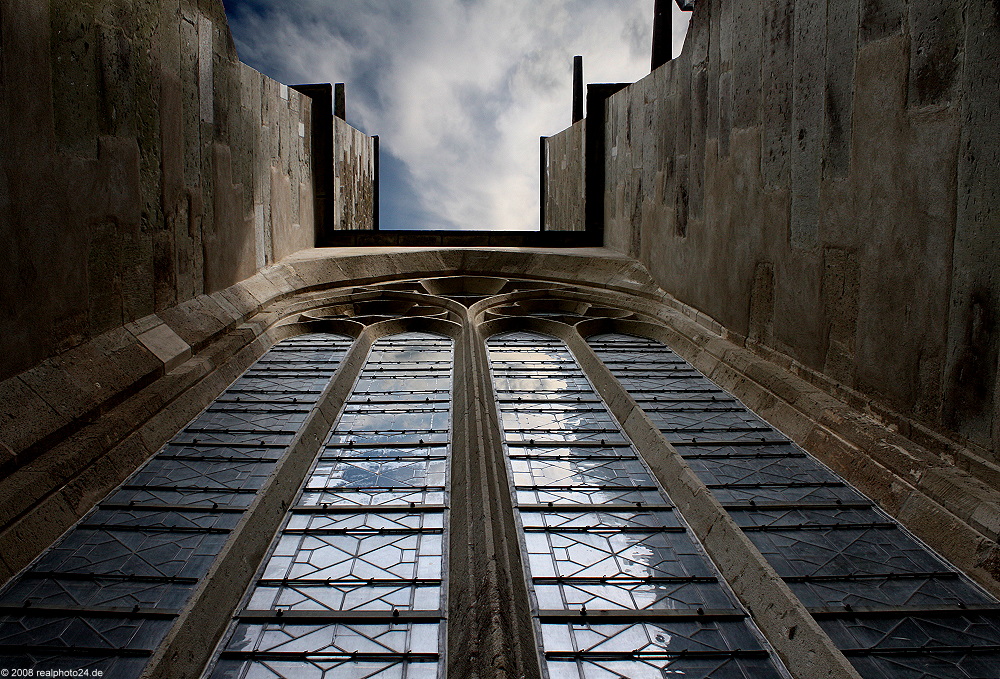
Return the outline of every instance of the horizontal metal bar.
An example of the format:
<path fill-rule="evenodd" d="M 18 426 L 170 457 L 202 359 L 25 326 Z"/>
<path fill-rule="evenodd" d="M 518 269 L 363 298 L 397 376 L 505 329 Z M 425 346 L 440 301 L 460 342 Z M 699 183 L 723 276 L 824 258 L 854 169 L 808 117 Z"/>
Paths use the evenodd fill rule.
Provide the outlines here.
<path fill-rule="evenodd" d="M 218 506 L 214 507 L 203 505 L 182 505 L 135 503 L 101 503 L 97 508 L 107 510 L 139 510 L 152 512 L 203 513 L 242 513 L 246 511 L 246 507 L 238 507 Z"/>
<path fill-rule="evenodd" d="M 517 485 L 516 490 L 604 490 L 617 491 L 621 490 L 636 491 L 658 491 L 658 486 L 620 486 L 595 484 L 559 485 L 554 484 L 541 486 L 535 485 L 527 486 Z"/>
<path fill-rule="evenodd" d="M 681 526 L 663 526 L 651 527 L 624 526 L 620 527 L 524 527 L 525 533 L 577 533 L 600 534 L 637 533 L 683 533 L 688 530 Z"/>
<path fill-rule="evenodd" d="M 361 461 L 389 460 L 402 462 L 409 461 L 416 462 L 440 460 L 447 460 L 449 455 L 393 455 L 389 454 L 383 455 L 354 456 L 346 455 L 327 455 L 323 454 L 317 459 L 321 461 L 346 461 L 344 460 Z"/>
<path fill-rule="evenodd" d="M 184 441 L 171 441 L 166 446 L 178 446 L 204 448 L 208 449 L 215 448 L 254 449 L 262 448 L 269 449 L 283 449 L 288 447 L 288 444 L 282 443 L 267 443 L 262 441 L 258 443 L 250 442 L 224 442 L 206 441 L 195 443 Z M 157 458 L 161 457 L 163 453 L 156 456 Z"/>
<path fill-rule="evenodd" d="M 716 576 L 708 575 L 704 576 L 674 576 L 634 577 L 625 576 L 617 577 L 579 577 L 567 576 L 545 577 L 533 577 L 532 582 L 539 584 L 670 584 L 703 583 L 715 583 L 719 581 Z"/>
<path fill-rule="evenodd" d="M 792 441 L 785 439 L 766 439 L 764 436 L 757 440 L 731 440 L 711 439 L 699 440 L 698 437 L 693 437 L 689 440 L 671 440 L 670 444 L 676 448 L 699 447 L 724 447 L 747 446 L 762 446 L 791 445 Z M 686 459 L 689 457 L 683 450 L 679 450 L 680 455 Z M 717 431 L 731 431 L 721 429 Z M 682 433 L 680 432 L 669 432 L 672 433 Z"/>
<path fill-rule="evenodd" d="M 689 433 L 693 432 L 702 433 L 731 432 L 738 433 L 769 432 L 774 430 L 770 426 L 755 427 L 723 427 L 684 427 L 674 428 L 660 427 L 659 430 L 663 433 Z"/>
<path fill-rule="evenodd" d="M 257 581 L 258 586 L 269 587 L 299 587 L 320 586 L 324 587 L 335 586 L 440 586 L 443 582 L 439 579 L 418 578 L 414 579 L 397 578 L 391 579 L 351 579 L 283 578 L 279 579 L 273 578 L 262 578 Z"/>
<path fill-rule="evenodd" d="M 637 622 L 662 620 L 667 621 L 695 620 L 710 621 L 736 621 L 745 620 L 747 615 L 739 611 L 723 609 L 699 609 L 613 610 L 589 610 L 585 609 L 567 610 L 552 609 L 539 611 L 537 615 L 540 622 L 564 622 L 579 623 L 583 621 L 594 623 Z"/>
<path fill-rule="evenodd" d="M 448 509 L 448 505 L 434 504 L 417 504 L 411 503 L 407 505 L 351 505 L 343 504 L 331 505 L 327 504 L 313 505 L 299 505 L 291 507 L 290 512 L 297 514 L 374 514 L 397 513 L 426 513 L 441 512 Z"/>
<path fill-rule="evenodd" d="M 589 428 L 532 428 L 528 429 L 514 428 L 505 428 L 505 434 L 533 434 L 537 435 L 564 434 L 591 435 L 602 434 L 620 434 L 620 430 L 616 428 L 597 427 Z M 515 440 L 509 442 L 516 443 L 523 441 Z M 565 441 L 564 443 L 574 443 L 571 441 Z"/>
<path fill-rule="evenodd" d="M 806 453 L 798 451 L 792 451 L 787 453 L 736 453 L 732 454 L 718 453 L 701 453 L 686 455 L 682 455 L 686 460 L 695 459 L 723 460 L 740 459 L 750 460 L 753 459 L 801 459 L 807 457 Z"/>
<path fill-rule="evenodd" d="M 856 523 L 816 523 L 785 525 L 764 525 L 740 526 L 741 530 L 748 532 L 769 532 L 792 531 L 837 530 L 843 530 L 852 529 L 857 530 L 880 529 L 897 529 L 896 524 L 887 522 Z"/>
<path fill-rule="evenodd" d="M 686 407 L 687 401 L 681 401 L 668 402 L 660 401 L 655 401 L 651 403 L 662 405 L 667 407 L 661 409 L 657 408 L 644 408 L 647 412 L 660 413 L 743 413 L 747 412 L 745 408 L 739 407 Z M 669 403 L 685 403 L 685 407 L 680 407 L 670 406 Z M 651 402 L 646 401 L 647 405 Z"/>
<path fill-rule="evenodd" d="M 855 607 L 847 605 L 840 607 L 809 607 L 809 612 L 818 620 L 850 618 L 898 618 L 927 616 L 932 617 L 954 617 L 984 615 L 995 615 L 1000 616 L 1000 604 L 975 604 L 969 605 L 958 603 L 954 605 L 920 606 L 868 607 Z"/>
<path fill-rule="evenodd" d="M 639 388 L 629 389 L 629 393 L 634 395 L 634 397 L 640 397 L 644 394 L 658 394 L 660 398 L 664 398 L 669 395 L 696 394 L 717 394 L 722 398 L 732 398 L 729 394 L 717 388 L 712 387 L 680 388 L 666 388 L 662 387 L 652 388 Z M 620 375 L 619 377 L 633 377 L 630 375 Z"/>
<path fill-rule="evenodd" d="M 290 436 L 294 436 L 298 430 L 270 429 L 241 429 L 228 427 L 222 428 L 209 428 L 187 427 L 181 432 L 186 435 L 195 434 L 225 434 L 229 435 L 233 434 L 251 436 L 273 436 L 277 435 Z"/>
<path fill-rule="evenodd" d="M 959 577 L 957 573 L 948 571 L 941 572 L 905 573 L 894 572 L 882 573 L 869 573 L 837 575 L 809 576 L 781 576 L 786 583 L 833 582 L 873 580 L 944 579 L 955 579 Z"/>
<path fill-rule="evenodd" d="M 751 510 L 764 511 L 823 510 L 830 509 L 834 510 L 849 509 L 871 509 L 875 506 L 871 503 L 831 502 L 811 503 L 780 503 L 760 502 L 752 500 L 747 503 L 722 503 L 723 508 L 729 511 L 747 511 Z"/>
<path fill-rule="evenodd" d="M 303 492 L 346 492 L 369 491 L 397 491 L 414 492 L 443 491 L 445 486 L 340 486 L 328 487 L 324 486 L 322 487 L 306 487 Z"/>
<path fill-rule="evenodd" d="M 668 404 L 675 403 L 689 404 L 694 403 L 719 404 L 734 403 L 738 403 L 738 400 L 724 393 L 720 396 L 714 395 L 716 392 L 713 390 L 704 391 L 699 393 L 708 393 L 713 395 L 700 398 L 696 397 L 674 398 L 668 398 L 669 394 L 674 392 L 662 392 L 658 390 L 637 390 L 635 400 L 639 403 L 664 403 Z M 641 394 L 648 394 L 644 396 Z"/>
<path fill-rule="evenodd" d="M 732 447 L 754 447 L 766 445 L 775 445 L 794 446 L 793 442 L 785 438 L 780 439 L 768 440 L 707 440 L 694 442 L 684 441 L 675 441 L 670 443 L 674 446 L 679 446 L 688 447 L 692 446 L 705 447 L 709 446 Z M 686 458 L 688 456 L 682 453 Z"/>
<path fill-rule="evenodd" d="M 25 578 L 47 578 L 61 580 L 83 581 L 104 580 L 131 582 L 175 584 L 197 584 L 198 578 L 191 577 L 127 575 L 110 573 L 73 573 L 53 571 L 27 571 L 20 577 Z"/>
<path fill-rule="evenodd" d="M 445 434 L 450 433 L 450 429 L 420 429 L 416 430 L 410 429 L 381 429 L 379 430 L 354 430 L 350 432 L 334 432 L 334 435 L 346 436 L 351 435 L 361 438 L 372 436 L 388 434 L 408 435 L 417 436 L 422 435 Z"/>
<path fill-rule="evenodd" d="M 360 396 L 356 395 L 348 400 L 346 405 L 350 406 L 357 405 L 371 406 L 382 405 L 394 405 L 420 403 L 423 404 L 441 404 L 447 407 L 451 404 L 451 399 L 431 399 L 426 397 L 422 400 L 415 399 L 411 400 L 393 399 L 371 399 L 371 397 L 366 397 L 364 401 L 360 401 Z"/>
<path fill-rule="evenodd" d="M 171 609 L 148 608 L 136 606 L 131 608 L 115 607 L 46 606 L 30 603 L 30 596 L 22 606 L 0 605 L 0 615 L 14 616 L 19 615 L 33 615 L 71 618 L 75 617 L 114 618 L 173 619 L 179 614 L 179 610 Z"/>
<path fill-rule="evenodd" d="M 528 396 L 522 397 L 519 396 L 514 399 L 497 399 L 500 404 L 530 404 L 534 403 L 541 404 L 551 404 L 553 401 L 549 398 L 536 398 Z M 578 395 L 574 400 L 560 399 L 558 403 L 587 403 L 604 404 L 599 398 L 584 398 Z"/>
<path fill-rule="evenodd" d="M 583 441 L 538 441 L 533 443 L 529 443 L 521 441 L 507 442 L 507 448 L 561 448 L 565 447 L 580 448 L 632 448 L 632 445 L 628 441 L 620 440 L 618 441 L 603 442 Z"/>
<path fill-rule="evenodd" d="M 266 394 L 270 395 L 279 394 L 297 394 L 305 396 L 318 395 L 322 393 L 322 388 L 316 389 L 295 389 L 271 387 L 263 388 L 230 387 L 223 392 L 223 396 L 235 394 Z"/>
<path fill-rule="evenodd" d="M 746 483 L 728 483 L 704 484 L 711 489 L 731 489 L 736 488 L 741 489 L 780 488 L 823 488 L 846 487 L 846 484 L 839 482 L 788 482 L 786 483 L 760 483 L 756 484 Z"/>
<path fill-rule="evenodd" d="M 549 512 L 561 514 L 570 513 L 605 512 L 611 513 L 618 512 L 636 512 L 636 510 L 661 511 L 673 511 L 673 505 L 651 505 L 643 503 L 621 504 L 591 504 L 557 505 L 550 503 L 545 504 L 518 504 L 517 509 L 523 512 Z"/>
<path fill-rule="evenodd" d="M 260 489 L 248 488 L 208 487 L 174 485 L 154 485 L 150 484 L 142 485 L 137 485 L 127 484 L 119 487 L 119 490 L 145 490 L 153 492 L 158 491 L 179 491 L 211 493 L 232 494 L 256 494 Z"/>
<path fill-rule="evenodd" d="M 231 407 L 217 407 L 221 402 L 217 401 L 203 412 L 208 413 L 266 414 L 301 414 L 310 412 L 312 408 L 312 403 L 285 403 L 286 407 L 282 408 L 268 407 L 254 407 L 277 405 L 260 401 L 251 400 L 243 402 L 222 402 L 222 405 Z"/>
<path fill-rule="evenodd" d="M 341 449 L 358 448 L 367 449 L 390 448 L 395 449 L 400 448 L 443 447 L 449 445 L 447 441 L 424 443 L 406 441 L 400 442 L 362 442 L 351 441 L 343 443 L 326 443 L 323 449 Z M 435 430 L 430 432 L 424 431 L 418 432 L 414 435 L 443 432 L 445 430 Z M 348 434 L 338 434 L 335 430 L 333 435 L 350 435 Z"/>
<path fill-rule="evenodd" d="M 654 660 L 659 659 L 700 658 L 708 659 L 715 658 L 767 658 L 770 654 L 765 650 L 746 650 L 738 649 L 731 651 L 703 651 L 697 650 L 659 651 L 654 652 L 638 651 L 616 653 L 606 652 L 590 652 L 586 651 L 572 652 L 563 652 L 547 651 L 543 654 L 547 660 L 608 661 L 635 659 L 637 658 Z"/>
<path fill-rule="evenodd" d="M 308 624 L 331 623 L 351 621 L 366 622 L 399 622 L 412 621 L 421 622 L 440 621 L 446 619 L 441 611 L 413 611 L 396 609 L 392 611 L 329 611 L 307 610 L 244 610 L 236 615 L 237 620 L 247 622 L 303 623 Z"/>
<path fill-rule="evenodd" d="M 531 461 L 535 460 L 542 461 L 548 460 L 569 462 L 583 460 L 631 461 L 639 459 L 637 453 L 630 455 L 573 454 L 547 455 L 512 454 L 508 455 L 509 459 Z"/>
<path fill-rule="evenodd" d="M 360 536 L 393 535 L 442 534 L 443 528 L 390 529 L 334 529 L 324 528 L 322 529 L 286 529 L 281 532 L 285 535 L 353 535 Z"/>
<path fill-rule="evenodd" d="M 919 647 L 869 648 L 854 648 L 840 649 L 843 654 L 850 656 L 865 656 L 869 655 L 888 656 L 915 656 L 915 657 L 948 653 L 974 654 L 993 653 L 1000 653 L 1000 645 L 964 646 L 941 646 L 928 645 Z"/>
<path fill-rule="evenodd" d="M 298 652 L 240 651 L 232 651 L 226 650 L 219 653 L 221 659 L 238 660 L 279 660 L 287 662 L 293 662 L 298 659 L 304 662 L 313 660 L 330 662 L 339 660 L 350 661 L 393 662 L 436 662 L 440 659 L 438 654 L 406 652 L 397 654 L 389 653 L 362 653 L 324 652 L 320 651 Z"/>
<path fill-rule="evenodd" d="M 168 526 L 162 525 L 152 526 L 109 524 L 79 523 L 75 528 L 84 529 L 110 531 L 137 532 L 160 533 L 189 533 L 212 534 L 228 534 L 232 529 L 208 527 L 184 526 Z"/>
<path fill-rule="evenodd" d="M 243 464 L 261 464 L 265 463 L 276 464 L 279 458 L 266 458 L 262 457 L 258 458 L 246 456 L 199 455 L 160 453 L 154 457 L 158 460 L 165 460 L 189 462 L 229 462 Z"/>

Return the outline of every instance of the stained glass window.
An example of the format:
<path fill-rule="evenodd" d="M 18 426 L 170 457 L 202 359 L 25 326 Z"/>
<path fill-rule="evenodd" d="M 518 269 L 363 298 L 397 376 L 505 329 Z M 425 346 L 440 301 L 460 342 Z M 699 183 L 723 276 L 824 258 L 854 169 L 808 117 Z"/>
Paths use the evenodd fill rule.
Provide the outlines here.
<path fill-rule="evenodd" d="M 488 344 L 516 504 L 524 534 L 524 551 L 544 663 L 550 679 L 642 678 L 671 676 L 758 679 L 783 676 L 752 624 L 584 375 L 565 345 L 555 338 L 532 333 L 513 333 L 491 338 Z"/>
<path fill-rule="evenodd" d="M 333 427 L 232 627 L 212 673 L 213 678 L 286 677 L 432 679 L 440 675 L 444 632 L 444 562 L 448 468 L 451 434 L 452 340 L 424 333 L 405 333 L 377 340 L 337 424 Z"/>
<path fill-rule="evenodd" d="M 0 593 L 0 667 L 103 671 L 105 677 L 137 677 L 215 557 L 328 384 L 351 342 L 346 338 L 325 334 L 310 334 L 283 341 L 269 351 L 151 459 Z"/>
<path fill-rule="evenodd" d="M 1000 609 L 996 601 L 905 531 L 874 504 L 662 344 L 644 338 L 615 334 L 590 337 L 591 347 L 673 445 L 863 676 L 873 679 L 951 679 L 995 676 L 1000 654 Z"/>

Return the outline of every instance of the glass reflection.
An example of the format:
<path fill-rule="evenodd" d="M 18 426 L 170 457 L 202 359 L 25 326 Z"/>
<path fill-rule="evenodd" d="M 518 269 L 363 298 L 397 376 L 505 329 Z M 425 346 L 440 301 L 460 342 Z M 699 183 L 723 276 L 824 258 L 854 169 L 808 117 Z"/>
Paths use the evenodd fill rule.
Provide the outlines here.
<path fill-rule="evenodd" d="M 763 421 L 662 344 L 643 338 L 615 334 L 590 337 L 589 344 L 738 523 L 764 557 L 814 615 L 863 676 L 881 679 L 917 676 L 930 679 L 982 676 L 985 665 L 1000 659 L 995 640 L 968 635 L 924 634 L 922 623 L 942 631 L 967 618 L 966 606 L 985 606 L 990 611 L 982 617 L 996 627 L 1000 617 L 998 603 L 898 527 L 898 525 L 840 478 Z"/>
<path fill-rule="evenodd" d="M 542 654 L 549 677 L 657 677 L 672 675 L 715 677 L 781 677 L 701 549 L 697 546 L 657 484 L 564 345 L 554 338 L 528 333 L 513 333 L 492 338 L 488 345 L 514 496 L 524 530 L 523 545 L 534 605 L 540 623 Z M 696 623 L 676 617 L 614 624 L 601 621 L 573 624 L 558 621 L 560 617 L 584 617 L 590 612 L 629 613 L 688 612 L 701 620 Z M 675 657 L 695 650 L 706 657 L 697 661 Z"/>
<path fill-rule="evenodd" d="M 326 440 L 246 601 L 211 677 L 362 677 L 437 678 L 444 671 L 440 659 L 443 635 L 443 587 L 449 447 L 451 426 L 452 340 L 423 333 L 404 333 L 376 341 L 341 415 Z"/>

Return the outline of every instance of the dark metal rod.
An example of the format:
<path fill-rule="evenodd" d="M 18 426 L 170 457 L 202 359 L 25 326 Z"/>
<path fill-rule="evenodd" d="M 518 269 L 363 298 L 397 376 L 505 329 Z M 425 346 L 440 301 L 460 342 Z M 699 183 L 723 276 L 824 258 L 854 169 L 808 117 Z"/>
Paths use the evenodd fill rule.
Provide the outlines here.
<path fill-rule="evenodd" d="M 346 121 L 346 110 L 345 87 L 345 83 L 336 83 L 334 86 L 334 115 L 339 118 Z"/>
<path fill-rule="evenodd" d="M 672 0 L 655 0 L 652 38 L 651 71 L 671 60 L 672 56 L 671 36 L 672 30 L 671 22 Z"/>
<path fill-rule="evenodd" d="M 539 231 L 546 231 L 546 215 L 545 211 L 548 188 L 547 175 L 548 158 L 547 155 L 547 136 L 540 136 L 540 148 L 539 153 L 540 165 L 539 184 L 540 188 L 539 197 Z"/>
<path fill-rule="evenodd" d="M 572 121 L 574 124 L 584 118 L 584 92 L 583 69 L 583 57 L 578 55 L 574 57 L 573 64 L 573 92 L 572 115 Z"/>

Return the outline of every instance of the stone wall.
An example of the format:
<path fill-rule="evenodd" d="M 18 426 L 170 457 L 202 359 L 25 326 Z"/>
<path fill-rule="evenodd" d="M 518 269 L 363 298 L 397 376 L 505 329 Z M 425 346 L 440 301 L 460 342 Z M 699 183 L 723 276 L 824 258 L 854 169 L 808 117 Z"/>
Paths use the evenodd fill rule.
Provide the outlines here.
<path fill-rule="evenodd" d="M 373 138 L 348 125 L 344 120 L 334 116 L 333 121 L 334 207 L 334 230 L 353 229 L 374 229 L 374 218 L 375 154 Z"/>
<path fill-rule="evenodd" d="M 223 290 L 286 255 L 314 244 L 310 99 L 239 62 L 220 0 L 0 0 L 0 241 L 0 323 L 5 330 L 0 378 L 9 377 L 112 329 L 165 310 L 203 294 Z"/>
<path fill-rule="evenodd" d="M 864 401 L 874 415 L 894 420 L 905 434 L 921 439 L 932 430 L 968 444 L 972 455 L 998 462 L 1000 391 L 997 387 L 1000 340 L 1000 145 L 1000 13 L 990 0 L 842 2 L 831 0 L 706 0 L 697 3 L 682 56 L 610 98 L 607 108 L 605 159 L 605 245 L 640 259 L 664 289 L 724 326 L 733 337 L 785 364 L 829 390 Z"/>
<path fill-rule="evenodd" d="M 584 174 L 585 165 L 584 160 L 585 120 L 581 120 L 565 130 L 545 139 L 545 169 L 546 167 L 544 206 L 545 223 L 541 230 L 550 231 L 585 231 Z"/>

